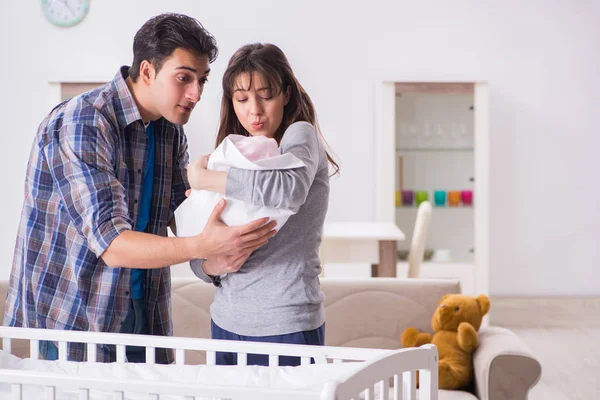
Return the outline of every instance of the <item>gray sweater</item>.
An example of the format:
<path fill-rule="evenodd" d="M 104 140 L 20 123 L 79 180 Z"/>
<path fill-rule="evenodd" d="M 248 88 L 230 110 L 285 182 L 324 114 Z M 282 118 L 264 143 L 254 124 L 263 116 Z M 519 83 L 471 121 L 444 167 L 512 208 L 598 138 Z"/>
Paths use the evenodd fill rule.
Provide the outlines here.
<path fill-rule="evenodd" d="M 212 318 L 218 326 L 236 334 L 247 336 L 267 336 L 284 334 L 315 329 L 325 322 L 325 314 L 323 304 L 324 296 L 320 289 L 319 275 L 321 271 L 319 252 L 324 221 L 328 207 L 329 191 L 328 163 L 325 150 L 314 127 L 306 122 L 296 122 L 287 129 L 280 144 L 281 153 L 292 153 L 305 163 L 306 167 L 287 170 L 256 171 L 231 168 L 228 173 L 226 187 L 226 196 L 247 202 L 272 207 L 283 207 L 296 212 L 268 243 L 254 252 L 238 272 L 226 275 L 222 280 L 210 309 Z M 213 282 L 202 270 L 202 261 L 193 260 L 191 264 L 193 272 L 204 281 Z"/>

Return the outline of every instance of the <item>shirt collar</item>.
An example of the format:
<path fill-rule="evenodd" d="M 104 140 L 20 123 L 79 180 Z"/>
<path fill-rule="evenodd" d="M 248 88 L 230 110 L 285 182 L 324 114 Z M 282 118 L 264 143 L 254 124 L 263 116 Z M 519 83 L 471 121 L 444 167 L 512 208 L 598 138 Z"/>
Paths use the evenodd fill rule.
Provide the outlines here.
<path fill-rule="evenodd" d="M 111 83 L 116 92 L 119 105 L 119 109 L 116 114 L 119 125 L 123 128 L 127 127 L 134 122 L 139 121 L 143 123 L 142 118 L 135 101 L 125 81 L 128 76 L 129 66 L 122 66 L 115 75 Z"/>

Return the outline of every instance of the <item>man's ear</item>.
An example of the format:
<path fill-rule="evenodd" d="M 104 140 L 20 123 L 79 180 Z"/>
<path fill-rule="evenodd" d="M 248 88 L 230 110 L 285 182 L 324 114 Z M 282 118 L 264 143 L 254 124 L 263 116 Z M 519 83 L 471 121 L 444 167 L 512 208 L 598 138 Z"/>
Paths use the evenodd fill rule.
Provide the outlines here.
<path fill-rule="evenodd" d="M 143 60 L 140 65 L 140 77 L 144 83 L 148 85 L 151 81 L 155 79 L 155 70 L 153 64 L 151 63 L 147 60 Z"/>

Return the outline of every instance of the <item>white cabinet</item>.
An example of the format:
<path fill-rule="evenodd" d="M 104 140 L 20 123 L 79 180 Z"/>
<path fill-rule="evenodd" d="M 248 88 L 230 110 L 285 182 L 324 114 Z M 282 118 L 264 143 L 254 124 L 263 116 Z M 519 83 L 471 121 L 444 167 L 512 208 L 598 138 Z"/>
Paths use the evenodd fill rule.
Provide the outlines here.
<path fill-rule="evenodd" d="M 406 253 L 410 244 L 419 199 L 425 196 L 433 207 L 426 248 L 426 255 L 433 254 L 433 261 L 426 260 L 422 268 L 422 277 L 456 277 L 460 279 L 465 293 L 473 294 L 488 293 L 489 241 L 489 155 L 488 88 L 485 82 L 399 81 L 381 83 L 378 95 L 378 118 L 377 191 L 378 219 L 382 222 L 394 222 L 407 235 L 407 240 L 398 243 L 399 254 Z M 397 276 L 405 276 L 405 263 L 399 260 Z"/>

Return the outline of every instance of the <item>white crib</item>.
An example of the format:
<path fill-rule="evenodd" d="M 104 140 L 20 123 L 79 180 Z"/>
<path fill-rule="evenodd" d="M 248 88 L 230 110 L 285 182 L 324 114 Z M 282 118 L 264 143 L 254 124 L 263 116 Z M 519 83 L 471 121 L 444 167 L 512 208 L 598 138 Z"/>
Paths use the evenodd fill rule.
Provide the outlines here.
<path fill-rule="evenodd" d="M 5 391 L 0 391 L 0 398 L 22 399 L 73 399 L 86 400 L 104 398 L 125 400 L 142 398 L 155 400 L 215 398 L 224 399 L 314 399 L 329 400 L 372 399 L 417 400 L 416 371 L 420 371 L 418 398 L 422 400 L 438 400 L 438 354 L 435 346 L 427 345 L 417 348 L 394 350 L 276 344 L 170 337 L 0 327 L 4 358 L 17 359 L 20 366 L 25 363 L 35 368 L 26 369 L 0 365 L 0 384 Z M 152 374 L 170 370 L 178 379 L 154 378 L 149 379 L 129 378 L 112 374 L 116 368 L 152 369 Z M 88 362 L 80 363 L 66 361 L 67 342 L 86 343 Z M 39 340 L 58 341 L 59 361 L 39 360 Z M 96 348 L 97 344 L 116 345 L 116 363 L 96 363 Z M 126 346 L 144 346 L 146 350 L 146 364 L 127 364 L 126 359 Z M 176 360 L 172 365 L 154 365 L 154 348 L 174 349 Z M 13 339 L 24 339 L 29 342 L 30 359 L 18 359 L 10 354 Z M 237 352 L 238 366 L 215 366 L 216 352 Z M 268 354 L 270 367 L 246 366 L 247 354 Z M 186 351 L 200 351 L 206 354 L 206 365 L 185 365 Z M 279 355 L 301 357 L 301 367 L 278 367 Z M 248 381 L 261 376 L 271 377 L 267 384 L 236 384 L 247 374 Z M 195 381 L 183 381 L 186 375 L 196 377 Z M 52 369 L 56 363 L 62 363 L 59 368 Z M 79 372 L 69 374 L 69 368 Z M 227 376 L 236 378 L 226 382 Z M 277 384 L 270 387 L 269 382 Z"/>

